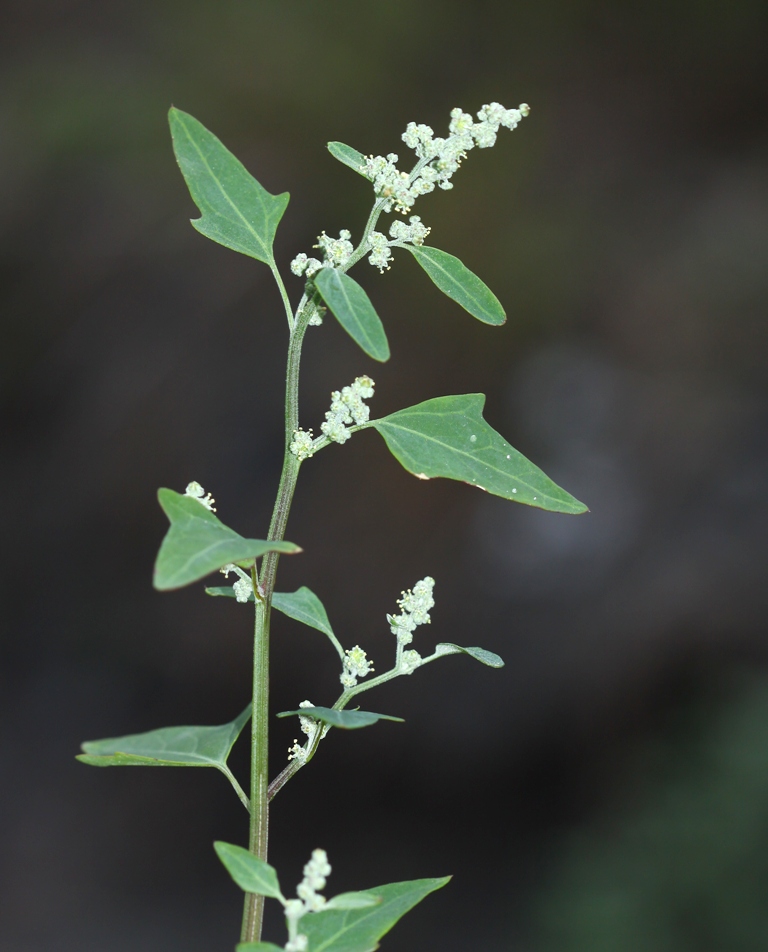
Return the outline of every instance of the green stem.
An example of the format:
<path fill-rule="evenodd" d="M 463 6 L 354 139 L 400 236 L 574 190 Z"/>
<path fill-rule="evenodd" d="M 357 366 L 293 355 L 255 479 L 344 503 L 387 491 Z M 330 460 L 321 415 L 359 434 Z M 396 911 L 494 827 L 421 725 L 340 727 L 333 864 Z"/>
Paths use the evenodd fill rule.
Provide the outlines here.
<path fill-rule="evenodd" d="M 269 642 L 271 607 L 279 557 L 278 553 L 270 552 L 264 556 L 258 581 L 263 594 L 256 598 L 253 667 L 253 702 L 251 725 L 251 813 L 249 843 L 250 852 L 266 862 L 268 849 L 268 822 Z M 314 313 L 314 307 L 303 299 L 295 317 L 290 319 L 292 327 L 289 345 L 286 374 L 285 439 L 283 467 L 268 536 L 269 541 L 283 540 L 301 463 L 290 451 L 290 444 L 298 425 L 298 392 L 301 349 L 310 316 Z M 245 900 L 241 936 L 243 942 L 260 942 L 263 917 L 264 897 L 247 892 Z"/>

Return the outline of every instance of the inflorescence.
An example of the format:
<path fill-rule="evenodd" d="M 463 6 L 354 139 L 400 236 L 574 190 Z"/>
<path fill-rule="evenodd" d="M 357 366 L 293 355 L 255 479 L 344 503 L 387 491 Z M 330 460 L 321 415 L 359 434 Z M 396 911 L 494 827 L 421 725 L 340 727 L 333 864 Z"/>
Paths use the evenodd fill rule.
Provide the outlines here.
<path fill-rule="evenodd" d="M 310 859 L 303 869 L 303 878 L 297 889 L 297 899 L 285 901 L 284 908 L 289 934 L 289 942 L 284 946 L 285 952 L 306 952 L 308 945 L 308 937 L 298 932 L 298 921 L 309 913 L 321 911 L 328 901 L 320 893 L 325 887 L 327 878 L 332 870 L 325 851 L 321 849 L 314 849 Z"/>
<path fill-rule="evenodd" d="M 387 615 L 391 631 L 396 637 L 399 651 L 401 651 L 400 662 L 401 673 L 410 674 L 422 663 L 421 655 L 414 650 L 403 651 L 401 649 L 413 641 L 413 631 L 420 625 L 431 623 L 429 611 L 435 604 L 433 597 L 434 579 L 427 576 L 414 585 L 413 589 L 403 592 L 398 604 L 402 612 L 398 615 Z"/>
<path fill-rule="evenodd" d="M 418 161 L 410 173 L 397 169 L 399 157 L 396 153 L 367 157 L 359 171 L 372 182 L 378 199 L 383 201 L 381 211 L 407 215 L 418 197 L 433 191 L 436 186 L 445 190 L 453 188 L 452 178 L 471 149 L 492 147 L 502 126 L 513 131 L 530 110 L 528 104 L 522 103 L 516 108 L 508 109 L 498 103 L 485 104 L 477 113 L 477 120 L 457 107 L 450 112 L 449 137 L 436 137 L 431 126 L 410 122 L 401 137 L 404 143 L 417 154 Z M 390 249 L 408 243 L 420 246 L 430 231 L 417 216 L 410 216 L 410 225 L 397 219 L 389 229 L 389 237 L 382 232 L 372 231 L 366 238 L 369 263 L 381 271 L 388 269 L 392 257 Z M 301 253 L 290 263 L 293 274 L 310 278 L 322 268 L 345 268 L 354 253 L 350 231 L 343 229 L 336 240 L 322 232 L 315 247 L 323 251 L 323 260 Z"/>
<path fill-rule="evenodd" d="M 320 428 L 323 436 L 314 441 L 311 430 L 298 429 L 294 433 L 289 448 L 291 453 L 301 461 L 312 457 L 320 442 L 328 440 L 342 444 L 346 442 L 352 434 L 349 428 L 353 425 L 361 425 L 368 422 L 371 409 L 363 402 L 373 397 L 375 383 L 369 376 L 363 375 L 340 391 L 333 391 L 331 406 L 325 415 L 325 419 Z"/>

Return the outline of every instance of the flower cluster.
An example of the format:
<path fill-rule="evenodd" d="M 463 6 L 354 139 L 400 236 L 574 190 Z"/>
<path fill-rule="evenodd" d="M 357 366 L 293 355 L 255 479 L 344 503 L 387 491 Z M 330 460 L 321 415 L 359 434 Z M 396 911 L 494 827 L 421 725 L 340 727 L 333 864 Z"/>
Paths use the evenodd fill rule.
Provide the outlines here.
<path fill-rule="evenodd" d="M 308 945 L 307 936 L 298 933 L 298 921 L 308 913 L 321 911 L 326 903 L 326 898 L 319 894 L 325 887 L 327 878 L 332 871 L 325 850 L 315 848 L 309 861 L 304 867 L 302 880 L 297 889 L 298 899 L 289 900 L 283 904 L 290 937 L 284 948 L 286 952 L 306 952 Z"/>
<path fill-rule="evenodd" d="M 497 102 L 482 106 L 477 114 L 478 122 L 459 108 L 452 109 L 448 138 L 435 137 L 432 128 L 424 124 L 409 123 L 401 138 L 407 146 L 415 151 L 419 161 L 411 174 L 397 169 L 398 156 L 394 152 L 385 156 L 369 156 L 360 170 L 372 181 L 376 195 L 385 199 L 384 210 L 388 212 L 393 209 L 407 215 L 418 196 L 432 192 L 436 186 L 445 189 L 453 188 L 453 184 L 450 180 L 469 151 L 474 147 L 485 148 L 494 146 L 500 125 L 513 130 L 529 112 L 528 104 L 522 104 L 516 109 L 507 109 Z"/>
<path fill-rule="evenodd" d="M 290 761 L 296 759 L 302 763 L 306 762 L 307 755 L 318 731 L 322 729 L 321 739 L 326 736 L 329 729 L 329 725 L 324 725 L 309 716 L 299 716 L 301 731 L 307 736 L 307 740 L 304 746 L 298 744 L 298 740 L 294 738 L 294 743 L 288 750 L 289 754 L 288 759 Z M 304 700 L 299 705 L 300 708 L 306 708 L 315 706 L 310 700 Z"/>
<path fill-rule="evenodd" d="M 187 486 L 184 495 L 193 498 L 210 511 L 217 512 L 214 506 L 215 500 L 210 493 L 206 493 L 202 486 L 197 481 L 192 481 Z"/>
<path fill-rule="evenodd" d="M 389 269 L 389 262 L 392 257 L 390 248 L 393 244 L 409 242 L 421 246 L 431 230 L 423 224 L 419 216 L 410 216 L 410 225 L 399 219 L 395 220 L 392 224 L 389 231 L 391 241 L 381 232 L 373 231 L 368 239 L 371 250 L 368 260 L 371 265 L 378 267 L 381 272 L 385 269 Z"/>
<path fill-rule="evenodd" d="M 374 670 L 372 662 L 368 659 L 365 651 L 357 645 L 355 647 L 346 651 L 343 665 L 344 669 L 340 677 L 340 681 L 345 689 L 351 688 L 357 685 L 358 678 L 364 678 Z"/>
<path fill-rule="evenodd" d="M 312 430 L 305 431 L 300 428 L 294 432 L 292 441 L 289 446 L 290 452 L 297 457 L 300 462 L 312 457 L 314 453 Z"/>
<path fill-rule="evenodd" d="M 340 391 L 332 391 L 332 402 L 330 410 L 325 413 L 325 421 L 321 425 L 321 431 L 329 440 L 343 444 L 351 435 L 348 428 L 351 424 L 360 425 L 366 423 L 369 418 L 369 408 L 363 401 L 372 397 L 374 393 L 374 381 L 367 376 L 357 377 L 351 386 L 346 386 Z M 293 441 L 296 442 L 296 434 Z"/>
<path fill-rule="evenodd" d="M 304 866 L 302 882 L 297 886 L 297 896 L 303 901 L 306 912 L 316 912 L 325 905 L 326 899 L 318 893 L 325 888 L 327 878 L 331 872 L 331 868 L 324 850 L 315 848 L 308 863 Z"/>
<path fill-rule="evenodd" d="M 322 250 L 324 257 L 323 261 L 302 253 L 292 260 L 290 267 L 292 272 L 298 276 L 305 275 L 308 279 L 323 268 L 338 268 L 344 266 L 354 250 L 351 240 L 351 233 L 345 229 L 341 229 L 338 239 L 330 238 L 324 231 L 318 238 L 318 243 L 312 247 Z"/>
<path fill-rule="evenodd" d="M 237 565 L 230 563 L 221 568 L 220 571 L 227 578 L 230 572 L 236 573 L 239 577 L 233 586 L 233 590 L 238 603 L 245 603 L 249 601 L 254 593 L 252 580 L 250 576 Z"/>
<path fill-rule="evenodd" d="M 404 646 L 410 644 L 413 638 L 413 632 L 417 626 L 431 622 L 429 611 L 435 604 L 432 595 L 435 582 L 432 577 L 426 577 L 414 585 L 413 589 L 402 593 L 402 597 L 397 601 L 402 613 L 398 615 L 387 615 L 391 630 L 396 637 L 399 645 Z"/>

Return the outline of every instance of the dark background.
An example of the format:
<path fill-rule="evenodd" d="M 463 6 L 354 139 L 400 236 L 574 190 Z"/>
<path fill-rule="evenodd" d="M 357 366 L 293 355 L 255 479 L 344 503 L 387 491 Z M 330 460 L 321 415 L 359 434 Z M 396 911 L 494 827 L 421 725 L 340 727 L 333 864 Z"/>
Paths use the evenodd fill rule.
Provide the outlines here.
<path fill-rule="evenodd" d="M 241 901 L 210 847 L 214 838 L 245 842 L 246 815 L 216 771 L 93 770 L 74 761 L 80 741 L 181 723 L 222 724 L 248 701 L 250 617 L 246 608 L 190 590 L 158 595 L 149 580 L 165 524 L 154 491 L 198 480 L 217 497 L 220 518 L 246 535 L 264 535 L 279 474 L 285 319 L 267 267 L 206 241 L 187 224 L 196 214 L 173 158 L 165 117 L 170 103 L 191 112 L 220 137 L 271 192 L 292 192 L 275 248 L 282 269 L 322 231 L 361 233 L 372 191 L 324 150 L 336 138 L 367 153 L 406 152 L 398 137 L 410 119 L 444 133 L 451 107 L 529 101 L 532 115 L 489 150 L 472 152 L 448 191 L 421 198 L 415 211 L 433 228 L 430 242 L 459 256 L 493 288 L 510 314 L 504 329 L 480 325 L 444 297 L 402 253 L 384 277 L 363 262 L 356 270 L 386 324 L 394 357 L 382 367 L 367 359 L 331 319 L 307 335 L 301 422 L 317 429 L 332 391 L 365 372 L 376 379 L 375 416 L 443 393 L 487 392 L 487 420 L 592 510 L 583 517 L 550 516 L 444 481 L 419 482 L 402 470 L 371 431 L 305 465 L 287 535 L 306 551 L 280 565 L 283 591 L 307 584 L 320 596 L 343 643 L 364 645 L 383 671 L 393 645 L 385 619 L 401 590 L 428 573 L 437 579 L 433 625 L 416 636 L 418 650 L 444 640 L 485 646 L 506 658 L 502 672 L 452 657 L 379 690 L 369 706 L 407 719 L 328 739 L 318 757 L 274 801 L 271 857 L 288 889 L 314 846 L 325 847 L 335 868 L 328 892 L 454 872 L 454 882 L 405 919 L 383 948 L 536 952 L 736 951 L 768 948 L 768 643 L 766 639 L 768 194 L 768 7 L 758 0 L 625 3 L 281 2 L 274 0 L 17 0 L 4 5 L 0 27 L 0 212 L 2 331 L 2 540 L 0 947 L 11 952 L 200 952 L 233 948 Z M 320 634 L 275 618 L 273 710 L 332 701 L 338 688 L 334 654 Z M 297 725 L 275 720 L 271 761 L 279 770 Z M 285 941 L 277 918 L 266 937 Z M 302 282 L 285 275 L 294 300 Z"/>

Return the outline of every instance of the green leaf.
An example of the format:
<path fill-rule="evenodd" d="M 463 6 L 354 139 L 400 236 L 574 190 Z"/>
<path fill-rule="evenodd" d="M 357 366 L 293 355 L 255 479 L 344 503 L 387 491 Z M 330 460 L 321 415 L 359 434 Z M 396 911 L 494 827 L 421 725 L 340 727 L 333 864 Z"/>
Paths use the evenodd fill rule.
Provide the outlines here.
<path fill-rule="evenodd" d="M 289 617 L 324 633 L 338 646 L 337 641 L 331 626 L 325 609 L 319 598 L 306 586 L 302 586 L 294 593 L 273 593 L 272 606 Z"/>
<path fill-rule="evenodd" d="M 320 722 L 344 729 L 356 729 L 372 725 L 380 720 L 385 720 L 397 722 L 404 722 L 403 718 L 369 712 L 359 711 L 336 710 L 323 707 L 307 707 L 296 710 L 283 712 L 276 715 L 281 718 L 296 715 L 311 717 Z"/>
<path fill-rule="evenodd" d="M 241 847 L 221 841 L 216 841 L 213 848 L 237 885 L 246 892 L 252 893 L 284 901 L 279 885 L 276 871 L 272 866 Z"/>
<path fill-rule="evenodd" d="M 371 952 L 378 947 L 379 940 L 412 908 L 432 892 L 442 887 L 449 881 L 450 877 L 436 879 L 424 879 L 385 885 L 367 891 L 381 900 L 375 907 L 352 910 L 332 910 L 305 916 L 301 921 L 300 931 L 309 938 L 308 952 Z"/>
<path fill-rule="evenodd" d="M 366 157 L 353 148 L 341 142 L 335 141 L 327 143 L 327 147 L 332 156 L 345 165 L 349 167 L 368 180 L 366 172 L 362 170 L 366 167 Z"/>
<path fill-rule="evenodd" d="M 368 908 L 380 904 L 382 898 L 367 891 L 361 892 L 350 892 L 337 895 L 328 901 L 323 907 L 321 911 L 329 911 L 335 909 L 344 910 Z"/>
<path fill-rule="evenodd" d="M 587 507 L 557 485 L 538 468 L 510 445 L 481 417 L 486 397 L 481 394 L 466 394 L 432 399 L 370 422 L 384 438 L 390 451 L 407 470 L 422 479 L 445 477 L 466 482 L 498 496 L 543 509 L 570 514 L 578 514 L 588 511 Z"/>
<path fill-rule="evenodd" d="M 347 275 L 333 268 L 323 268 L 312 278 L 324 301 L 342 326 L 365 352 L 374 359 L 381 362 L 387 361 L 390 356 L 390 350 L 382 323 L 363 288 Z"/>
<path fill-rule="evenodd" d="M 493 325 L 505 324 L 506 315 L 502 305 L 490 289 L 456 257 L 438 249 L 431 247 L 407 244 L 403 246 L 414 255 L 417 261 L 439 289 L 480 321 Z"/>
<path fill-rule="evenodd" d="M 245 943 L 239 943 L 236 947 L 236 952 L 284 952 L 283 947 L 279 947 L 270 942 L 249 942 Z"/>
<path fill-rule="evenodd" d="M 223 524 L 214 514 L 195 498 L 183 495 L 162 487 L 158 492 L 158 501 L 172 524 L 162 543 L 156 560 L 153 585 L 159 590 L 175 589 L 196 581 L 228 564 L 256 558 L 270 551 L 291 554 L 302 550 L 291 542 L 273 542 L 244 538 Z"/>
<path fill-rule="evenodd" d="M 81 746 L 84 753 L 76 757 L 80 761 L 93 766 L 160 766 L 183 767 L 215 767 L 230 776 L 226 763 L 234 744 L 251 714 L 250 704 L 234 721 L 220 726 L 184 726 L 163 728 L 143 733 L 88 742 L 84 742 Z"/>
<path fill-rule="evenodd" d="M 219 139 L 190 115 L 172 107 L 169 117 L 175 155 L 192 197 L 203 216 L 191 223 L 200 233 L 225 246 L 275 267 L 273 248 L 275 233 L 289 200 L 288 192 L 275 196 L 266 191 Z"/>
<path fill-rule="evenodd" d="M 441 643 L 436 645 L 435 654 L 439 656 L 444 655 L 463 653 L 469 655 L 485 665 L 495 668 L 500 668 L 504 666 L 504 662 L 500 656 L 487 650 L 477 647 L 464 647 L 448 643 Z"/>

